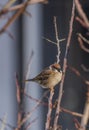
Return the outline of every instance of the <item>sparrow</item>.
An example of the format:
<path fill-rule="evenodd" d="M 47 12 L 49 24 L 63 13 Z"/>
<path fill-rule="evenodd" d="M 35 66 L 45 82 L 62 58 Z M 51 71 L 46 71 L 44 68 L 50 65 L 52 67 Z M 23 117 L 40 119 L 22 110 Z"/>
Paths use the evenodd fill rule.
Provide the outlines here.
<path fill-rule="evenodd" d="M 41 86 L 43 87 L 41 88 L 48 88 L 52 91 L 53 91 L 55 86 L 61 81 L 62 77 L 62 72 L 60 64 L 56 63 L 53 64 L 46 68 L 39 74 L 35 77 L 31 79 L 26 79 L 25 82 L 27 82 L 31 81 L 36 82 Z"/>

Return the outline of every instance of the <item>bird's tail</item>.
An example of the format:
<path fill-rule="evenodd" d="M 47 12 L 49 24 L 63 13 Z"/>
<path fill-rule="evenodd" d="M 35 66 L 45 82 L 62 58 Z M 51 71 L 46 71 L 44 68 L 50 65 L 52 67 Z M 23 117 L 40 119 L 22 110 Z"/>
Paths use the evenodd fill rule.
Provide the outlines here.
<path fill-rule="evenodd" d="M 34 79 L 26 79 L 25 82 L 35 81 L 34 80 Z"/>

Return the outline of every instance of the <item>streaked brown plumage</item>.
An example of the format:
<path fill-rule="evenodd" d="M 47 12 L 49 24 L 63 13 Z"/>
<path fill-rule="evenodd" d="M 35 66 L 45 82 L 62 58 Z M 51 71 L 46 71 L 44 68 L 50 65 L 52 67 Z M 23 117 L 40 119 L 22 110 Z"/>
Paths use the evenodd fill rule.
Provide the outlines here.
<path fill-rule="evenodd" d="M 49 66 L 49 67 L 45 69 L 39 74 L 35 77 L 34 78 L 25 80 L 25 82 L 30 81 L 36 82 L 40 84 L 43 88 L 48 88 L 52 90 L 61 80 L 62 76 L 62 73 L 60 65 L 56 63 L 53 64 Z"/>

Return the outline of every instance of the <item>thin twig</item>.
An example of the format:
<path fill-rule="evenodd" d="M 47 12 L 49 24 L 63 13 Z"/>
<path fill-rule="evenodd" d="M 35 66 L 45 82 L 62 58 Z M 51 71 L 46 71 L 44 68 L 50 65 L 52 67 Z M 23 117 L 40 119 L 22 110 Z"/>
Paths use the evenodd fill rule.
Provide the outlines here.
<path fill-rule="evenodd" d="M 81 64 L 81 66 L 83 70 L 83 71 L 88 72 L 89 72 L 89 68 L 85 68 L 87 67 L 83 64 Z"/>
<path fill-rule="evenodd" d="M 17 120 L 17 124 L 19 124 L 20 121 L 21 123 L 22 117 L 22 94 L 21 87 L 19 81 L 19 80 L 17 73 L 15 79 L 16 77 L 16 86 L 17 92 L 16 93 L 18 106 L 19 107 Z M 18 126 L 15 130 L 19 130 Z"/>
<path fill-rule="evenodd" d="M 16 127 L 11 125 L 12 124 L 10 124 L 6 122 L 4 122 L 5 125 L 9 127 L 9 128 L 14 130 Z M 3 119 L 0 118 L 0 122 L 4 123 L 3 122 Z"/>
<path fill-rule="evenodd" d="M 70 114 L 74 116 L 82 117 L 83 115 L 79 113 L 70 111 L 71 110 L 66 109 L 62 107 L 61 107 L 59 111 L 62 112 L 64 112 Z M 39 102 L 39 99 L 37 99 L 31 96 L 26 93 L 24 93 L 25 96 L 32 100 L 36 102 Z M 40 103 L 45 106 L 48 106 L 48 103 L 41 101 Z M 55 109 L 57 104 L 53 104 L 52 107 L 54 109 Z"/>
<path fill-rule="evenodd" d="M 78 41 L 81 48 L 83 50 L 88 53 L 89 53 L 89 49 L 85 47 L 81 38 L 79 37 L 78 36 Z"/>
<path fill-rule="evenodd" d="M 6 126 L 7 115 L 5 113 L 3 120 L 2 118 L 2 122 L 0 130 L 5 130 Z"/>
<path fill-rule="evenodd" d="M 4 5 L 3 10 L 10 8 L 10 6 L 11 6 L 18 0 L 10 0 Z"/>
<path fill-rule="evenodd" d="M 50 95 L 48 101 L 48 110 L 46 123 L 46 129 L 44 130 L 49 130 L 50 126 L 51 118 L 52 108 L 53 104 L 52 106 L 52 100 L 54 93 L 53 91 L 50 91 Z"/>
<path fill-rule="evenodd" d="M 19 121 L 18 128 L 19 128 L 30 118 L 34 111 L 38 108 L 41 103 L 42 99 L 47 95 L 48 91 L 46 92 L 45 92 L 39 101 L 40 102 L 36 102 L 38 103 L 34 106 L 36 107 L 33 107 L 33 108 L 30 112 L 25 115 L 25 116 L 21 121 L 20 123 Z"/>
<path fill-rule="evenodd" d="M 56 38 L 57 51 L 57 63 L 61 62 L 60 61 L 60 54 L 61 52 L 60 47 L 59 43 L 60 45 L 60 42 L 58 34 L 57 26 L 56 17 L 54 15 L 54 25 Z"/>
<path fill-rule="evenodd" d="M 77 69 L 73 67 L 68 65 L 68 68 L 73 72 L 79 77 L 80 77 L 81 80 L 87 85 L 89 85 L 89 81 L 84 78 Z"/>
<path fill-rule="evenodd" d="M 76 130 L 80 130 L 79 129 L 81 126 L 79 122 L 75 117 L 74 120 Z"/>
<path fill-rule="evenodd" d="M 54 122 L 54 127 L 53 125 L 54 130 L 57 130 L 57 124 L 59 116 L 59 113 L 61 112 L 59 112 L 61 100 L 62 100 L 63 88 L 65 76 L 66 71 L 67 67 L 66 69 L 67 63 L 67 59 L 69 48 L 72 35 L 73 28 L 73 24 L 75 12 L 75 5 L 74 0 L 73 0 L 73 4 L 71 17 L 70 21 L 69 32 L 67 42 L 65 54 L 63 66 L 63 75 L 62 80 L 60 84 L 59 92 L 58 101 L 56 112 Z"/>
<path fill-rule="evenodd" d="M 38 0 L 40 1 L 34 0 L 29 1 L 31 0 L 27 0 L 27 1 L 19 5 L 16 6 L 19 7 L 20 7 L 18 11 L 11 17 L 0 31 L 0 34 L 2 34 L 8 27 L 9 26 L 23 13 L 28 5 L 30 4 L 39 3 L 37 2 L 42 2 L 44 0 Z M 7 12 L 7 8 L 6 10 L 1 10 L 0 13 L 1 15 L 3 12 Z"/>
<path fill-rule="evenodd" d="M 32 50 L 30 57 L 29 56 L 29 60 L 27 64 L 26 70 L 24 75 L 24 79 L 28 79 L 30 73 L 30 69 L 33 57 L 34 53 Z"/>
<path fill-rule="evenodd" d="M 47 38 L 43 37 L 41 37 L 50 43 L 52 43 L 56 45 L 56 42 L 53 41 Z"/>
<path fill-rule="evenodd" d="M 81 27 L 87 28 L 87 25 L 86 24 L 80 17 L 76 16 L 75 19 L 83 26 Z"/>
<path fill-rule="evenodd" d="M 89 21 L 81 6 L 81 3 L 80 5 L 79 0 L 75 0 L 75 3 L 78 13 L 83 20 L 86 25 L 86 26 L 89 30 Z"/>
<path fill-rule="evenodd" d="M 22 8 L 23 8 L 23 7 L 25 3 L 25 2 L 22 3 L 18 5 L 16 5 L 14 6 L 9 8 L 3 9 L 0 11 L 0 15 L 6 14 L 6 13 L 18 10 Z M 42 3 L 47 4 L 48 2 L 48 0 L 30 0 L 28 3 L 28 5 L 39 3 Z"/>
<path fill-rule="evenodd" d="M 2 34 L 7 28 L 9 26 L 22 14 L 25 10 L 28 4 L 29 0 L 28 0 L 25 2 L 24 3 L 23 7 L 16 12 L 8 21 L 0 31 L 0 34 Z"/>
<path fill-rule="evenodd" d="M 28 130 L 32 125 L 34 123 L 37 121 L 38 117 L 37 117 L 31 121 L 24 129 L 24 130 Z"/>
<path fill-rule="evenodd" d="M 54 44 L 57 45 L 57 43 L 47 38 L 43 37 L 42 38 L 49 42 Z M 66 40 L 65 38 L 61 39 L 60 38 L 59 42 L 62 42 Z"/>
<path fill-rule="evenodd" d="M 77 34 L 82 40 L 88 44 L 89 44 L 89 40 L 86 39 L 81 33 L 77 33 Z"/>
<path fill-rule="evenodd" d="M 28 98 L 36 102 L 39 102 L 39 99 L 37 99 L 29 95 L 24 91 L 24 95 Z M 40 101 L 40 105 L 41 104 L 45 106 L 49 106 L 48 105 L 46 102 Z M 48 90 L 47 92 L 49 92 Z"/>
<path fill-rule="evenodd" d="M 83 115 L 82 119 L 81 120 L 81 126 L 79 130 L 86 130 L 86 128 L 89 118 L 89 85 L 88 87 L 87 98 L 85 104 Z"/>
<path fill-rule="evenodd" d="M 83 114 L 82 114 L 75 112 L 69 110 L 64 108 L 61 108 L 61 111 L 72 115 L 75 116 L 79 117 L 83 117 Z"/>

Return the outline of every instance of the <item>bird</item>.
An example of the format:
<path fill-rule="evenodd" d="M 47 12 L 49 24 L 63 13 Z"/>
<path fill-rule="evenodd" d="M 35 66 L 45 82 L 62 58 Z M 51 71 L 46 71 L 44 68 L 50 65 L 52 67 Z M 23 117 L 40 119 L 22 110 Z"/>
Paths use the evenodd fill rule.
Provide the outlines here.
<path fill-rule="evenodd" d="M 47 88 L 51 90 L 52 91 L 54 91 L 54 87 L 61 81 L 62 77 L 62 72 L 60 64 L 56 63 L 55 63 L 53 64 L 52 64 L 48 67 L 46 68 L 39 74 L 35 77 L 31 79 L 26 79 L 25 82 L 29 82 L 30 81 L 38 83 L 42 88 Z"/>

